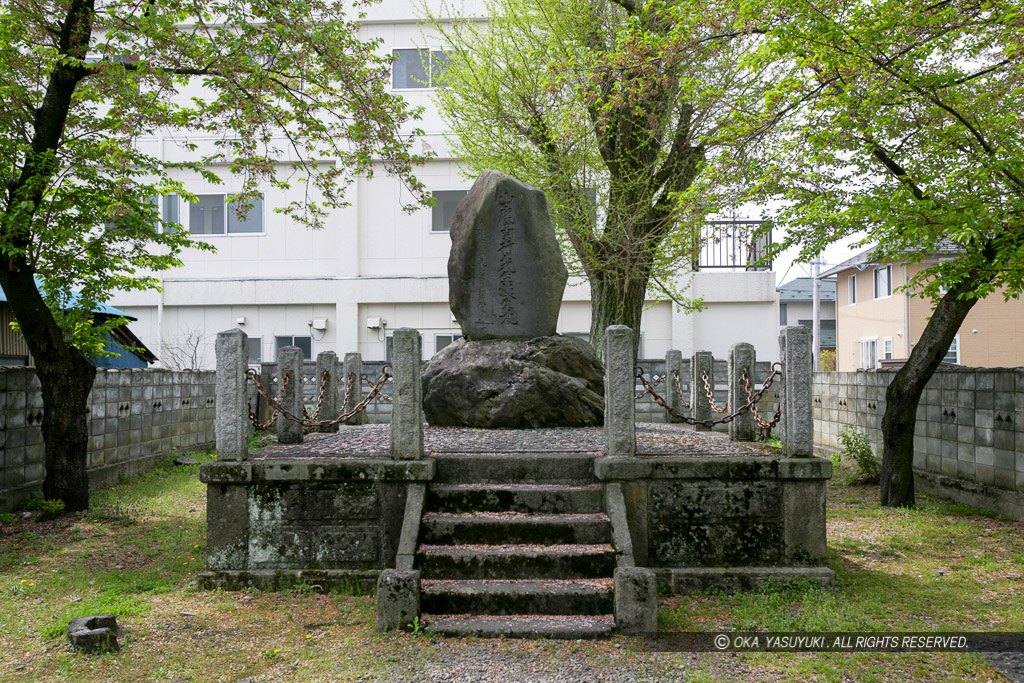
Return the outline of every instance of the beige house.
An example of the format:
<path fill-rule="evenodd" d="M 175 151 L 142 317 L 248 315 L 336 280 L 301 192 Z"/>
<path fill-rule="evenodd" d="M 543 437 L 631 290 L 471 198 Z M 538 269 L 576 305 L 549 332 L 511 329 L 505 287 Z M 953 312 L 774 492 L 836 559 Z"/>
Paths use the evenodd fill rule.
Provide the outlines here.
<path fill-rule="evenodd" d="M 898 289 L 918 272 L 940 259 L 950 258 L 954 255 L 935 255 L 933 259 L 917 264 L 875 262 L 870 249 L 821 274 L 836 277 L 837 371 L 850 371 L 880 367 L 885 361 L 906 359 L 919 338 L 933 310 L 931 301 Z M 951 364 L 980 367 L 1024 367 L 1024 301 L 1012 299 L 1008 302 L 997 292 L 977 303 L 968 315 L 944 360 Z"/>

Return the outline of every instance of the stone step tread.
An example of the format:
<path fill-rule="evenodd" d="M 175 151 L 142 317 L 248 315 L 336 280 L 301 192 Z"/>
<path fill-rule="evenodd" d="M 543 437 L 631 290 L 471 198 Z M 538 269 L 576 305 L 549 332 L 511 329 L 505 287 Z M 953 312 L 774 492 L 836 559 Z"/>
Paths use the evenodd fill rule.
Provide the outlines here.
<path fill-rule="evenodd" d="M 614 583 L 613 578 L 579 579 L 575 580 L 557 579 L 500 579 L 486 580 L 468 578 L 461 580 L 421 580 L 421 607 L 423 611 L 434 614 L 469 613 L 476 615 L 515 615 L 520 614 L 555 615 L 601 615 L 613 611 Z"/>
<path fill-rule="evenodd" d="M 609 637 L 614 633 L 615 624 L 614 615 L 439 615 L 424 614 L 421 618 L 427 633 L 450 636 L 570 639 L 592 639 Z"/>
<path fill-rule="evenodd" d="M 468 522 L 477 521 L 486 522 L 495 521 L 518 524 L 537 523 L 566 523 L 591 521 L 596 522 L 607 522 L 611 520 L 604 512 L 590 513 L 543 513 L 507 511 L 503 512 L 471 511 L 454 513 L 448 512 L 427 512 L 421 517 L 425 521 L 449 521 Z"/>
<path fill-rule="evenodd" d="M 606 593 L 614 590 L 614 578 L 601 578 L 599 579 L 529 579 L 511 580 L 507 579 L 495 580 L 439 580 L 425 579 L 420 582 L 421 589 L 424 594 L 456 593 L 469 595 L 478 594 L 541 592 L 556 594 L 577 593 Z"/>
<path fill-rule="evenodd" d="M 563 491 L 586 491 L 599 490 L 604 486 L 600 483 L 584 484 L 553 484 L 523 483 L 519 484 L 505 483 L 484 483 L 450 484 L 430 484 L 429 488 L 434 491 L 475 491 L 479 490 L 556 492 Z"/>
<path fill-rule="evenodd" d="M 611 544 L 557 544 L 551 545 L 517 544 L 496 545 L 480 544 L 450 545 L 438 545 L 420 544 L 418 552 L 425 555 L 466 554 L 490 554 L 494 555 L 503 554 L 542 555 L 601 555 L 615 552 Z"/>
<path fill-rule="evenodd" d="M 500 513 L 515 512 L 529 512 L 553 514 L 568 513 L 581 513 L 590 514 L 604 511 L 603 489 L 601 484 L 492 484 L 474 483 L 470 484 L 432 484 L 428 486 L 426 509 L 431 512 L 456 513 L 479 511 L 487 511 Z"/>

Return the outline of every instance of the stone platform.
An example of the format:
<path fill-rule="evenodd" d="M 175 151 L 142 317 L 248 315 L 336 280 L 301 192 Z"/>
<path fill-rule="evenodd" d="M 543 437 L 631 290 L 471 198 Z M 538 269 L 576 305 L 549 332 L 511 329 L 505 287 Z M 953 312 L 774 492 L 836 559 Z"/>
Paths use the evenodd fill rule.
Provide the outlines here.
<path fill-rule="evenodd" d="M 202 587 L 275 589 L 295 583 L 373 591 L 382 571 L 436 571 L 431 580 L 446 580 L 445 553 L 432 546 L 451 546 L 486 555 L 478 546 L 534 544 L 542 549 L 535 576 L 505 576 L 504 557 L 484 558 L 495 565 L 494 576 L 468 575 L 459 580 L 561 580 L 561 559 L 546 556 L 568 542 L 615 554 L 613 563 L 596 575 L 576 578 L 612 581 L 612 568 L 645 568 L 676 592 L 697 592 L 711 588 L 741 590 L 798 580 L 830 584 L 834 575 L 825 565 L 825 491 L 832 463 L 818 458 L 786 458 L 770 447 L 729 441 L 724 435 L 692 431 L 677 425 L 639 424 L 636 457 L 605 457 L 603 429 L 482 430 L 459 428 L 426 428 L 423 459 L 392 460 L 387 425 L 354 425 L 334 434 L 309 435 L 303 444 L 270 446 L 251 452 L 247 460 L 207 463 L 199 471 L 208 488 L 207 571 L 199 577 Z M 542 606 L 559 602 L 547 588 L 525 598 L 524 604 Z M 438 599 L 425 592 L 424 605 L 437 612 Z M 474 632 L 475 621 L 449 627 Z M 495 631 L 508 634 L 509 623 Z"/>
<path fill-rule="evenodd" d="M 605 432 L 603 428 L 557 428 L 522 430 L 494 430 L 448 427 L 424 427 L 424 451 L 427 456 L 436 453 L 498 453 L 565 452 L 602 454 L 605 446 Z M 749 456 L 778 456 L 778 449 L 751 443 L 731 442 L 723 433 L 697 432 L 683 426 L 657 423 L 640 423 L 636 429 L 637 455 L 672 455 L 692 457 Z M 353 457 L 390 458 L 389 424 L 346 427 L 334 434 L 309 434 L 303 444 L 269 446 L 249 453 L 249 459 L 298 458 L 349 458 Z"/>

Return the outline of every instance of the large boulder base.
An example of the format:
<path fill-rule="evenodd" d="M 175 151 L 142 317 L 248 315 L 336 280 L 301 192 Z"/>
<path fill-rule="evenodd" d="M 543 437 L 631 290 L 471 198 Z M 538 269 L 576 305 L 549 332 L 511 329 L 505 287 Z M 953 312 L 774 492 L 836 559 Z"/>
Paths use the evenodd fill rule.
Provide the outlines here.
<path fill-rule="evenodd" d="M 486 428 L 527 428 L 599 426 L 603 424 L 603 367 L 589 343 L 574 337 L 555 335 L 523 340 L 458 341 L 444 348 L 424 365 L 422 377 L 425 415 L 430 425 Z"/>
<path fill-rule="evenodd" d="M 464 338 L 473 341 L 492 339 L 512 339 L 525 340 L 541 336 L 554 335 L 565 284 L 568 276 L 549 216 L 544 193 L 498 171 L 485 171 L 457 207 L 450 231 L 452 244 L 448 266 L 450 307 L 460 325 Z"/>

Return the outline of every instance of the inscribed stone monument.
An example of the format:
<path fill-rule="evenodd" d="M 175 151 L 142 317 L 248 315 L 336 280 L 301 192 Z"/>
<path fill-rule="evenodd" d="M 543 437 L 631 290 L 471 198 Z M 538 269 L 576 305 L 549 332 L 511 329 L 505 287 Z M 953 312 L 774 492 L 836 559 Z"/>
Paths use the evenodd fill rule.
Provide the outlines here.
<path fill-rule="evenodd" d="M 603 424 L 604 369 L 590 345 L 582 340 L 554 334 L 567 275 L 542 192 L 498 171 L 485 171 L 456 209 L 451 229 L 452 247 L 448 265 L 451 309 L 460 324 L 464 338 L 444 348 L 422 367 L 423 411 L 430 424 L 487 428 L 521 428 L 597 426 Z"/>
<path fill-rule="evenodd" d="M 568 276 L 549 217 L 545 198 L 542 192 L 498 171 L 484 171 L 458 206 L 451 227 L 452 247 L 448 264 L 450 307 L 461 327 L 464 338 L 471 341 L 490 339 L 525 339 L 554 335 L 564 288 Z"/>

